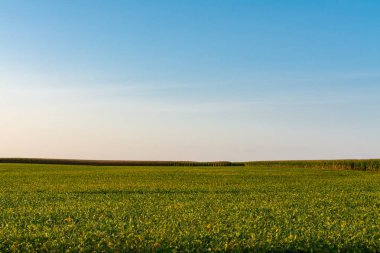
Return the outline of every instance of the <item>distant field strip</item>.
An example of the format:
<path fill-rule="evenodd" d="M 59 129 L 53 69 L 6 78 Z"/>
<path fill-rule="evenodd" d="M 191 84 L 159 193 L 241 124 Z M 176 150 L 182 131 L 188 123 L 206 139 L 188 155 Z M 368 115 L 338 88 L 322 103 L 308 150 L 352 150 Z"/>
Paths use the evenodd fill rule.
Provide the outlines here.
<path fill-rule="evenodd" d="M 33 158 L 0 158 L 0 163 L 9 163 L 32 164 L 51 164 L 74 165 L 83 165 L 106 166 L 240 166 L 244 164 L 239 162 L 219 161 L 207 162 L 185 161 L 146 161 L 124 160 L 90 160 L 68 159 L 55 159 Z"/>
<path fill-rule="evenodd" d="M 380 173 L 342 170 L 325 170 L 298 168 L 287 166 L 186 167 L 172 166 L 94 166 L 34 164 L 0 164 L 0 252 L 80 252 L 171 251 L 175 252 L 236 251 L 309 251 L 324 252 L 329 251 L 380 252 Z"/>
<path fill-rule="evenodd" d="M 368 159 L 366 160 L 322 160 L 288 161 L 268 161 L 248 162 L 244 162 L 245 166 L 269 166 L 286 167 L 309 168 L 331 169 L 346 170 L 371 171 L 376 172 L 374 171 L 380 172 L 380 159 Z"/>
<path fill-rule="evenodd" d="M 32 164 L 51 164 L 74 165 L 112 166 L 185 166 L 189 167 L 194 166 L 212 166 L 216 167 L 235 166 L 267 166 L 307 168 L 333 169 L 346 170 L 373 171 L 380 171 L 380 159 L 354 160 L 309 160 L 301 161 L 303 160 L 295 161 L 263 161 L 241 162 L 219 161 L 206 162 L 186 161 L 137 161 L 129 160 L 131 161 L 115 160 L 87 160 L 65 159 L 53 159 L 31 158 L 0 158 L 0 163 L 9 163 Z"/>

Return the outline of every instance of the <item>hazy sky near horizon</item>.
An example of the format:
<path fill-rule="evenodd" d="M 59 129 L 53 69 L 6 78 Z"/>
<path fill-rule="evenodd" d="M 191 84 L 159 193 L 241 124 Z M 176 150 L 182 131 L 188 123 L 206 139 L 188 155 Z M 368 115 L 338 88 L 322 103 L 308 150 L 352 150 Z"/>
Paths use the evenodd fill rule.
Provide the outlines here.
<path fill-rule="evenodd" d="M 380 158 L 380 0 L 354 1 L 347 0 L 297 1 L 218 1 L 109 1 L 91 0 L 41 1 L 2 0 L 0 4 L 0 157 L 33 157 L 144 160 L 250 160 L 297 159 Z"/>

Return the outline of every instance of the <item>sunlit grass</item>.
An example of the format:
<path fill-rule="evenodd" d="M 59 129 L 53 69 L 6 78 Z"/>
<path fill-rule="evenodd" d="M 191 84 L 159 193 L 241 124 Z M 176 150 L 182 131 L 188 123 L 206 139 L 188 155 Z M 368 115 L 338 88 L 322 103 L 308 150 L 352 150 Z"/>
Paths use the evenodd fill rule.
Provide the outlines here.
<path fill-rule="evenodd" d="M 308 169 L 300 168 L 252 167 L 126 167 L 0 164 L 0 251 L 94 251 L 161 250 L 194 251 L 255 250 L 263 251 L 278 250 L 325 250 L 380 251 L 380 174 L 369 172 Z"/>

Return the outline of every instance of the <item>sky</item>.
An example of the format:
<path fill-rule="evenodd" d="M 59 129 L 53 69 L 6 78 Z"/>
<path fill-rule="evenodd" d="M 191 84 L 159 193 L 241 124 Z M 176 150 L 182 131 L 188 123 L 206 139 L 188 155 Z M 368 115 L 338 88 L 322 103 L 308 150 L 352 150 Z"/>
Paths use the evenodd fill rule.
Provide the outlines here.
<path fill-rule="evenodd" d="M 233 161 L 310 159 L 380 158 L 380 1 L 322 0 L 301 1 L 245 0 L 142 1 L 64 0 L 0 0 L 0 157 L 26 157 L 135 160 L 228 160 Z"/>

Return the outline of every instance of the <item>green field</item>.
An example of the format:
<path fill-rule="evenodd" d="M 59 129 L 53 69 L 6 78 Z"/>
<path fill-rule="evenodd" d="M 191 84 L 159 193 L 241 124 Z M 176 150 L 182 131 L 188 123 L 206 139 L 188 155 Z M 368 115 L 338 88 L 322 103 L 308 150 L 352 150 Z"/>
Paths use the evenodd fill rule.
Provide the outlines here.
<path fill-rule="evenodd" d="M 225 251 L 296 251 L 380 251 L 380 173 L 372 172 L 267 166 L 201 167 L 129 167 L 62 165 L 38 165 L 0 164 L 0 252 L 17 251 L 71 251 L 75 252 L 104 251 Z"/>

